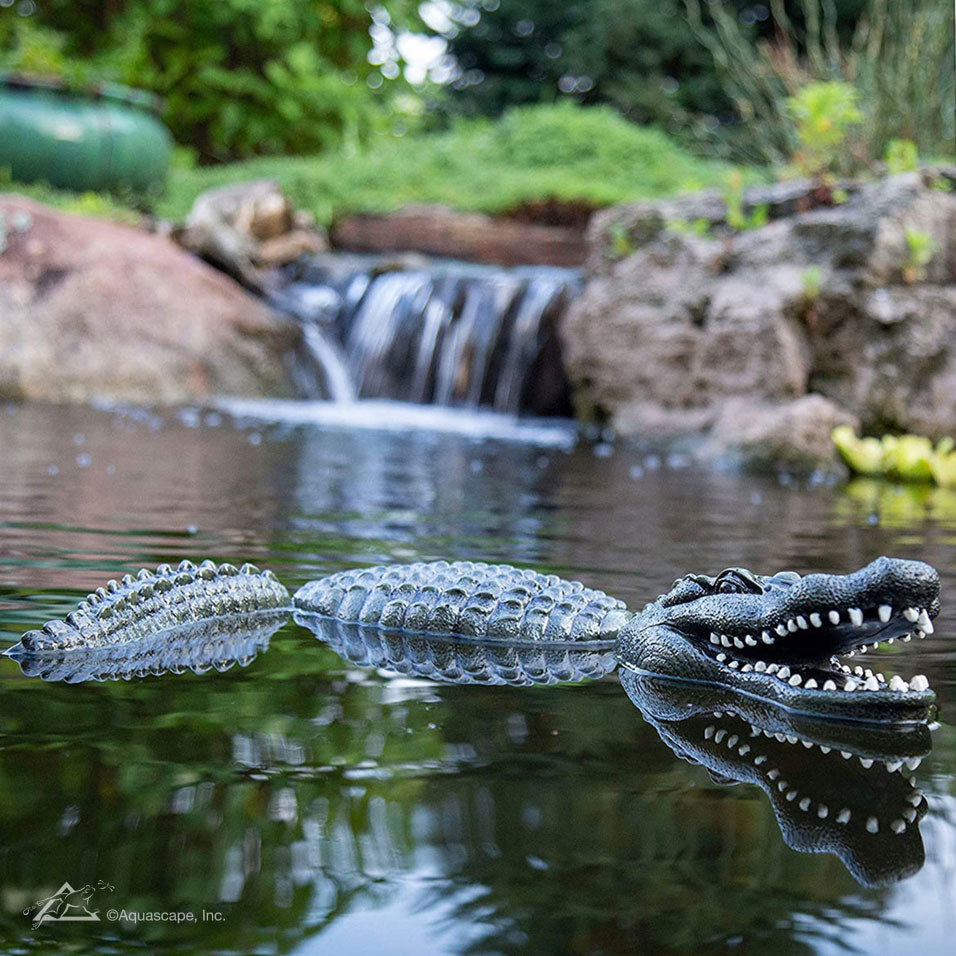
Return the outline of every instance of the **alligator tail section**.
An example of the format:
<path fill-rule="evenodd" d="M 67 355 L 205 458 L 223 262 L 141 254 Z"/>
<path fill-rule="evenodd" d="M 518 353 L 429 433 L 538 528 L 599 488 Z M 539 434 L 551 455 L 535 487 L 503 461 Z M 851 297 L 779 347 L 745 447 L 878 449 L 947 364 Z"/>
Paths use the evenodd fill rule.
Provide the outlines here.
<path fill-rule="evenodd" d="M 155 572 L 142 568 L 135 577 L 127 574 L 119 582 L 112 580 L 86 597 L 64 620 L 50 621 L 40 629 L 28 632 L 5 653 L 15 658 L 39 652 L 77 648 L 109 647 L 144 638 L 194 622 L 231 615 L 290 607 L 289 593 L 270 571 L 261 571 L 250 563 L 237 568 L 229 564 L 216 565 L 207 559 L 198 566 L 184 559 L 175 569 L 167 564 L 160 565 Z"/>
<path fill-rule="evenodd" d="M 384 566 L 341 572 L 305 585 L 292 597 L 297 610 L 359 625 L 435 635 L 457 635 L 478 639 L 517 642 L 613 642 L 630 615 L 623 602 L 581 584 L 511 566 L 469 562 L 439 562 Z"/>

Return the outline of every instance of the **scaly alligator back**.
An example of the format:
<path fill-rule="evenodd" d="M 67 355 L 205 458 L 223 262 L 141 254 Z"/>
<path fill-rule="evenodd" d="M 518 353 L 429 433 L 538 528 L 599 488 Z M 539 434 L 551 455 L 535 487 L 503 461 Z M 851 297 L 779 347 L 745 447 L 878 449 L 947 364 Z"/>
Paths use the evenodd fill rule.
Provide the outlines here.
<path fill-rule="evenodd" d="M 346 622 L 388 629 L 523 642 L 613 642 L 630 615 L 621 601 L 578 583 L 507 565 L 442 561 L 345 571 L 304 585 L 292 598 L 296 609 Z"/>
<path fill-rule="evenodd" d="M 113 580 L 89 595 L 62 621 L 49 621 L 41 629 L 28 632 L 5 653 L 13 657 L 59 649 L 107 647 L 146 637 L 193 622 L 233 614 L 288 607 L 290 594 L 269 570 L 263 571 L 248 563 L 238 569 L 226 563 L 217 567 L 212 561 L 204 561 L 198 566 L 183 560 L 175 569 L 168 565 L 160 565 L 155 572 L 143 569 L 134 577 L 126 574 L 120 582 Z"/>

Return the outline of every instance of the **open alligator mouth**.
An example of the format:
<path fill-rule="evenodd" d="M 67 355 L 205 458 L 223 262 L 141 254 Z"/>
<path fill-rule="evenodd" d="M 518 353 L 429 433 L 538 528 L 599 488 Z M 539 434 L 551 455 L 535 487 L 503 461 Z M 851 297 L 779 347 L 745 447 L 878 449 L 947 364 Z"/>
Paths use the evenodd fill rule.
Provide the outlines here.
<path fill-rule="evenodd" d="M 935 570 L 923 562 L 881 558 L 850 575 L 811 574 L 802 577 L 791 571 L 762 577 L 741 569 L 730 569 L 715 577 L 690 575 L 677 581 L 671 591 L 646 607 L 626 627 L 621 636 L 622 660 L 647 671 L 700 680 L 723 680 L 740 690 L 771 698 L 797 709 L 837 712 L 853 701 L 857 717 L 918 719 L 935 698 L 924 675 L 907 678 L 884 674 L 884 655 L 870 667 L 855 658 L 884 645 L 920 639 L 933 632 L 932 620 L 939 612 L 939 578 Z"/>

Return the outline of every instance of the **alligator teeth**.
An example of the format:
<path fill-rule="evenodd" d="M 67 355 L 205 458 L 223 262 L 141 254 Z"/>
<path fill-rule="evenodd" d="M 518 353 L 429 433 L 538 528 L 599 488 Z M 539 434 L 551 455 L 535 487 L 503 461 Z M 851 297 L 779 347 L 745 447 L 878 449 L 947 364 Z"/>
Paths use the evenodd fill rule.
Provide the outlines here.
<path fill-rule="evenodd" d="M 829 810 L 826 804 L 820 804 L 817 811 L 817 814 L 820 819 L 824 819 L 828 817 Z"/>
<path fill-rule="evenodd" d="M 740 662 L 735 659 L 731 659 L 728 666 L 733 669 L 735 669 L 739 667 L 739 663 Z"/>
<path fill-rule="evenodd" d="M 871 815 L 866 822 L 866 830 L 872 834 L 878 833 L 879 829 L 879 824 L 877 818 Z"/>
<path fill-rule="evenodd" d="M 908 688 L 908 684 L 897 675 L 895 675 L 890 679 L 889 688 L 894 691 L 906 691 Z"/>
<path fill-rule="evenodd" d="M 794 619 L 789 619 L 786 624 L 787 630 L 792 633 L 796 632 L 798 629 L 798 625 Z"/>
<path fill-rule="evenodd" d="M 842 808 L 838 813 L 836 819 L 838 823 L 844 824 L 848 823 L 851 817 L 851 811 L 847 808 Z"/>
<path fill-rule="evenodd" d="M 910 807 L 902 811 L 902 816 L 910 823 L 915 823 L 917 816 L 917 812 L 915 808 Z"/>
<path fill-rule="evenodd" d="M 916 608 L 910 607 L 904 609 L 902 613 L 908 622 L 915 623 L 919 618 L 919 610 Z"/>
<path fill-rule="evenodd" d="M 717 634 L 712 632 L 709 637 L 710 643 L 717 645 L 720 644 L 720 639 Z"/>
<path fill-rule="evenodd" d="M 753 671 L 753 666 L 746 662 L 741 669 L 744 673 Z"/>
<path fill-rule="evenodd" d="M 840 623 L 840 615 L 838 611 L 834 609 L 828 612 L 828 618 L 832 625 L 836 625 Z"/>
<path fill-rule="evenodd" d="M 860 762 L 864 769 L 869 769 L 873 766 L 874 760 L 871 758 L 860 758 Z"/>
<path fill-rule="evenodd" d="M 714 735 L 714 741 L 718 744 L 722 742 L 727 733 L 726 729 L 720 728 Z"/>
<path fill-rule="evenodd" d="M 879 684 L 875 676 L 871 676 L 866 679 L 863 686 L 865 690 L 870 691 L 875 691 L 879 689 Z"/>
<path fill-rule="evenodd" d="M 735 734 L 730 736 L 727 740 L 727 745 L 728 749 L 733 749 L 739 741 L 739 736 Z"/>
<path fill-rule="evenodd" d="M 796 622 L 798 627 L 805 630 L 809 628 L 809 625 L 806 619 L 802 616 L 796 616 Z"/>
<path fill-rule="evenodd" d="M 829 691 L 833 691 L 837 689 L 834 680 L 826 680 L 823 686 L 823 689 Z"/>
<path fill-rule="evenodd" d="M 727 660 L 727 656 L 726 654 L 722 652 L 718 654 L 716 659 L 720 662 L 726 661 Z"/>
<path fill-rule="evenodd" d="M 909 685 L 911 690 L 919 692 L 926 691 L 929 687 L 929 683 L 927 679 L 924 675 L 917 675 L 910 679 Z"/>
<path fill-rule="evenodd" d="M 716 729 L 714 725 L 710 725 L 705 728 L 704 733 L 704 739 L 710 739 L 714 734 Z"/>
<path fill-rule="evenodd" d="M 857 685 L 855 681 L 848 679 L 844 686 L 844 691 L 854 691 L 857 689 Z"/>
<path fill-rule="evenodd" d="M 780 771 L 776 768 L 771 768 L 767 773 L 767 777 L 772 781 L 776 779 L 779 775 Z"/>
<path fill-rule="evenodd" d="M 894 833 L 898 834 L 902 833 L 906 829 L 906 825 L 902 819 L 896 819 L 890 822 L 890 828 Z"/>
<path fill-rule="evenodd" d="M 887 623 L 892 615 L 892 606 L 888 605 L 881 605 L 878 609 L 879 620 L 883 623 Z"/>
<path fill-rule="evenodd" d="M 931 635 L 934 631 L 934 627 L 930 618 L 926 610 L 922 609 L 919 614 L 918 621 L 918 626 L 926 633 Z"/>
<path fill-rule="evenodd" d="M 776 633 L 780 636 L 786 636 L 788 632 L 787 627 L 783 624 L 778 624 L 775 629 Z"/>
<path fill-rule="evenodd" d="M 745 636 L 745 644 L 752 647 L 757 645 L 756 639 L 749 634 Z"/>
<path fill-rule="evenodd" d="M 785 679 L 789 677 L 791 672 L 788 666 L 784 665 L 777 671 L 778 678 Z"/>
<path fill-rule="evenodd" d="M 859 676 L 864 676 L 864 670 L 861 666 L 857 665 L 857 666 L 853 668 L 853 673 Z"/>
<path fill-rule="evenodd" d="M 910 771 L 915 771 L 920 765 L 923 759 L 919 757 L 906 758 L 905 763 L 907 767 Z"/>
<path fill-rule="evenodd" d="M 770 645 L 774 643 L 774 639 L 769 633 L 768 631 L 764 630 L 761 635 L 761 639 L 764 644 Z"/>
<path fill-rule="evenodd" d="M 720 640 L 722 646 L 730 648 L 731 642 L 729 638 L 725 635 L 721 635 Z"/>
<path fill-rule="evenodd" d="M 759 766 L 763 764 L 768 758 L 764 755 L 759 755 L 754 758 L 754 765 Z M 915 817 L 915 811 L 913 811 L 914 815 Z"/>
<path fill-rule="evenodd" d="M 814 689 L 818 687 L 817 681 L 813 678 L 809 678 L 804 685 L 806 689 Z"/>
<path fill-rule="evenodd" d="M 733 643 L 736 648 L 741 649 L 745 646 L 741 639 L 735 636 L 733 639 Z"/>
<path fill-rule="evenodd" d="M 811 804 L 811 798 L 808 796 L 801 799 L 798 804 L 799 808 L 804 811 L 808 811 Z"/>
<path fill-rule="evenodd" d="M 858 608 L 849 608 L 847 612 L 851 622 L 855 626 L 860 626 L 863 622 L 863 612 Z"/>
<path fill-rule="evenodd" d="M 901 639 L 902 641 L 906 643 L 910 642 L 912 638 L 912 634 L 908 633 L 904 635 L 903 635 Z"/>
<path fill-rule="evenodd" d="M 802 677 L 798 674 L 794 674 L 790 677 L 788 682 L 790 686 L 799 686 L 802 681 Z"/>
<path fill-rule="evenodd" d="M 759 659 L 754 666 L 756 671 L 762 673 L 767 670 L 767 663 Z"/>
<path fill-rule="evenodd" d="M 809 615 L 810 622 L 814 627 L 818 628 L 822 626 L 822 619 L 820 613 L 814 612 Z"/>
<path fill-rule="evenodd" d="M 888 773 L 894 773 L 900 769 L 903 765 L 903 761 L 899 760 L 901 761 L 885 762 L 885 767 Z"/>

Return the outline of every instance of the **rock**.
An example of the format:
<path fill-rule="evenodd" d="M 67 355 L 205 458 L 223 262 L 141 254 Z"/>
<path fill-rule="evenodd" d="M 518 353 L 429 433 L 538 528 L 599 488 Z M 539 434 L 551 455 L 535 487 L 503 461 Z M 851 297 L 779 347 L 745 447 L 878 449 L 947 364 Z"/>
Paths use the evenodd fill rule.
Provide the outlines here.
<path fill-rule="evenodd" d="M 250 288 L 262 290 L 268 282 L 261 269 L 288 264 L 303 255 L 319 253 L 327 250 L 327 241 L 308 214 L 295 212 L 275 181 L 264 179 L 233 184 L 203 192 L 195 200 L 183 228 L 174 232 L 174 238 L 185 248 L 220 268 Z"/>
<path fill-rule="evenodd" d="M 162 403 L 201 401 L 223 394 L 255 396 L 292 394 L 283 358 L 299 335 L 294 325 L 280 318 L 228 278 L 161 237 L 128 226 L 65 215 L 19 196 L 0 196 L 0 220 L 7 225 L 0 261 L 0 394 L 8 398 L 71 402 L 99 398 Z"/>
<path fill-rule="evenodd" d="M 937 189 L 925 171 L 852 186 L 845 204 L 814 206 L 803 185 L 776 195 L 779 217 L 760 228 L 730 235 L 719 223 L 714 193 L 653 203 L 632 204 L 596 214 L 589 229 L 588 281 L 561 324 L 564 354 L 577 405 L 607 420 L 622 434 L 673 433 L 714 430 L 716 445 L 729 446 L 735 429 L 741 443 L 757 428 L 757 446 L 772 444 L 752 422 L 781 421 L 788 401 L 802 417 L 824 407 L 804 400 L 815 394 L 829 400 L 827 421 L 841 408 L 869 430 L 903 429 L 937 436 L 956 431 L 956 193 Z M 913 235 L 928 237 L 935 252 L 915 283 L 910 242 Z M 716 224 L 709 234 L 672 228 L 675 214 Z M 794 455 L 800 459 L 812 444 L 805 428 L 794 418 Z M 743 416 L 731 411 L 737 398 L 761 412 Z M 769 198 L 766 192 L 748 192 L 744 207 Z"/>
<path fill-rule="evenodd" d="M 331 242 L 335 248 L 353 252 L 386 253 L 410 250 L 438 256 L 455 258 L 484 263 L 505 265 L 538 264 L 575 267 L 584 263 L 586 249 L 584 235 L 580 228 L 532 224 L 514 219 L 494 218 L 477 213 L 462 213 L 437 205 L 410 206 L 388 215 L 356 215 L 335 223 L 331 232 Z"/>
<path fill-rule="evenodd" d="M 830 468 L 836 465 L 831 434 L 834 427 L 846 423 L 858 428 L 857 420 L 833 402 L 819 395 L 810 394 L 790 402 L 778 404 L 755 404 L 738 399 L 725 401 L 717 413 L 704 449 L 706 456 L 730 456 L 753 468 L 782 468 L 803 474 L 819 468 Z"/>

